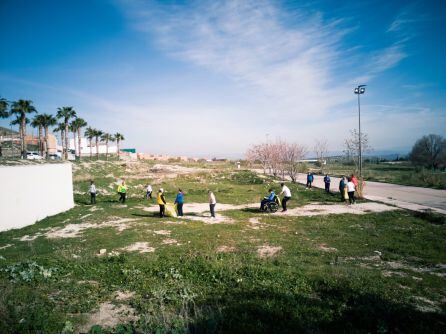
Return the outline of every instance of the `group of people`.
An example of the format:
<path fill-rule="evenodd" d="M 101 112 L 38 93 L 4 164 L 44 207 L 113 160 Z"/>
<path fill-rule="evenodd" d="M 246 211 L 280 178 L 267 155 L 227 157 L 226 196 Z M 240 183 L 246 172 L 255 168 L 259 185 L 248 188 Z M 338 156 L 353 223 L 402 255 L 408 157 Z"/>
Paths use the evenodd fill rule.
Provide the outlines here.
<path fill-rule="evenodd" d="M 349 177 L 347 177 L 343 176 L 340 181 L 339 185 L 339 189 L 341 196 L 341 201 L 346 201 L 348 200 L 350 204 L 354 204 L 356 203 L 355 192 L 358 188 L 359 182 L 355 175 L 353 174 Z"/>
<path fill-rule="evenodd" d="M 353 174 L 349 177 L 343 176 L 339 184 L 339 189 L 342 201 L 349 201 L 350 204 L 356 204 L 355 192 L 359 183 L 357 178 Z M 156 201 L 159 206 L 159 215 L 161 218 L 165 216 L 167 203 L 164 194 L 164 189 L 160 188 L 156 197 Z M 281 202 L 283 212 L 287 212 L 287 203 L 291 198 L 291 190 L 283 183 L 281 183 L 281 191 L 278 196 L 283 195 Z M 185 195 L 182 189 L 178 189 L 174 203 L 176 206 L 177 213 L 180 217 L 184 215 L 183 211 L 184 199 Z M 260 209 L 264 212 L 266 204 L 276 201 L 278 197 L 273 189 L 269 189 L 269 193 L 261 200 Z M 126 202 L 127 186 L 124 179 L 119 184 L 117 190 L 119 197 L 119 202 L 124 203 Z M 208 198 L 211 217 L 215 218 L 215 207 L 217 203 L 214 193 L 210 190 L 208 190 Z M 93 180 L 91 180 L 89 191 L 91 204 L 96 204 L 97 189 Z M 328 194 L 330 191 L 330 187 L 331 179 L 327 173 L 324 178 L 325 190 Z M 307 173 L 307 189 L 311 189 L 314 179 L 314 175 L 311 173 Z M 152 187 L 149 183 L 146 188 L 146 193 L 145 197 L 147 200 L 151 200 L 153 191 Z"/>
<path fill-rule="evenodd" d="M 156 201 L 159 206 L 159 214 L 162 219 L 165 215 L 167 203 L 164 194 L 164 189 L 160 188 L 158 192 Z M 177 214 L 180 218 L 185 214 L 183 213 L 184 197 L 185 195 L 181 188 L 180 190 L 179 188 L 174 203 L 176 206 Z M 215 207 L 217 203 L 216 198 L 214 194 L 211 190 L 208 190 L 208 198 L 211 217 L 215 219 Z"/>

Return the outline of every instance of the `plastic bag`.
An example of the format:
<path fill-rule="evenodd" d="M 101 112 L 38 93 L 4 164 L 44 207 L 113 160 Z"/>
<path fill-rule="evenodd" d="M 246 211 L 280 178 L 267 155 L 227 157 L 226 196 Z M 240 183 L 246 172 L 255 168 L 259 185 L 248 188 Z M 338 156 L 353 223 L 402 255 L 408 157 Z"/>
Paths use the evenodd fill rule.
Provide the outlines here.
<path fill-rule="evenodd" d="M 165 216 L 170 217 L 177 217 L 177 214 L 176 205 L 175 205 L 171 203 L 167 203 L 165 206 Z"/>

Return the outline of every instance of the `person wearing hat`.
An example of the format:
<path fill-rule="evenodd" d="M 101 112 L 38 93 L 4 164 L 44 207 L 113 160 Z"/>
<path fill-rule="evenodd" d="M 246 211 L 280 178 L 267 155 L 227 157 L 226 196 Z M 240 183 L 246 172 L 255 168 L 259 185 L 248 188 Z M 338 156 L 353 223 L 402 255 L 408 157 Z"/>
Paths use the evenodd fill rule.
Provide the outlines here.
<path fill-rule="evenodd" d="M 165 214 L 165 209 L 166 201 L 164 196 L 164 192 L 163 188 L 160 188 L 157 195 L 157 202 L 159 206 L 160 210 L 160 218 L 163 218 Z"/>

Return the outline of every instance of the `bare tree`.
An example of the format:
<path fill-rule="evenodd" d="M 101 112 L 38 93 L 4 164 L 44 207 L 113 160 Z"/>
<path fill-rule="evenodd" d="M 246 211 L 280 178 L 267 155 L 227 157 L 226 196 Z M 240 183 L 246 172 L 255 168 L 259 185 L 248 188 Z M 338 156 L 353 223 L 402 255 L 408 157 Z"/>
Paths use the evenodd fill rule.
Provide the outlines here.
<path fill-rule="evenodd" d="M 354 160 L 356 170 L 360 169 L 359 168 L 359 132 L 355 129 L 350 131 L 350 137 L 344 140 L 344 153 L 349 160 Z M 370 145 L 368 135 L 365 133 L 361 133 L 361 145 L 363 153 L 368 153 L 373 151 L 373 149 Z"/>
<path fill-rule="evenodd" d="M 321 167 L 321 171 L 323 171 L 323 166 L 326 162 L 325 159 L 328 152 L 328 140 L 326 139 L 317 139 L 315 142 L 314 148 L 313 148 L 316 155 L 316 157 L 320 167 Z"/>
<path fill-rule="evenodd" d="M 253 162 L 255 161 L 259 161 L 262 166 L 265 175 L 270 162 L 269 153 L 269 147 L 268 149 L 269 144 L 265 143 L 255 145 L 248 149 L 247 153 L 246 154 L 246 159 Z"/>
<path fill-rule="evenodd" d="M 286 144 L 284 155 L 284 163 L 285 169 L 288 175 L 291 179 L 294 184 L 297 180 L 297 176 L 299 172 L 300 166 L 300 161 L 304 158 L 307 153 L 307 149 L 303 146 L 296 143 Z"/>

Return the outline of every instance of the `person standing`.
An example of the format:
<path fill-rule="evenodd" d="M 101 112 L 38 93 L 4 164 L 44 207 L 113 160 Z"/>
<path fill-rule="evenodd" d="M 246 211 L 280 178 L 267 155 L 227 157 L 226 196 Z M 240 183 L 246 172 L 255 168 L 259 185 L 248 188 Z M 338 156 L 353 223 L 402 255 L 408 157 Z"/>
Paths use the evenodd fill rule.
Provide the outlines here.
<path fill-rule="evenodd" d="M 148 183 L 146 190 L 146 199 L 148 200 L 149 198 L 152 199 L 152 186 L 149 184 Z"/>
<path fill-rule="evenodd" d="M 184 198 L 184 194 L 181 189 L 178 189 L 178 193 L 175 200 L 175 205 L 176 203 L 177 207 L 178 216 L 183 216 L 183 210 Z"/>
<path fill-rule="evenodd" d="M 282 189 L 280 194 L 283 194 L 284 196 L 282 200 L 282 212 L 286 212 L 287 210 L 287 201 L 291 199 L 291 192 L 289 188 L 283 183 L 281 183 L 281 185 Z"/>
<path fill-rule="evenodd" d="M 354 183 L 353 183 L 351 178 L 348 179 L 347 187 L 349 202 L 351 204 L 355 204 L 355 193 L 356 187 Z"/>
<path fill-rule="evenodd" d="M 326 193 L 329 193 L 330 191 L 330 185 L 331 181 L 329 176 L 328 175 L 327 173 L 324 178 L 325 189 Z"/>
<path fill-rule="evenodd" d="M 127 186 L 124 179 L 123 179 L 121 183 L 118 187 L 118 194 L 120 195 L 119 200 L 119 202 L 125 203 L 126 199 Z"/>
<path fill-rule="evenodd" d="M 344 192 L 345 186 L 346 188 L 346 181 L 345 176 L 343 176 L 340 181 L 339 185 L 339 189 L 341 196 L 341 201 L 345 201 Z"/>
<path fill-rule="evenodd" d="M 163 188 L 160 188 L 157 195 L 157 203 L 159 206 L 159 210 L 160 218 L 163 218 L 165 215 L 165 209 L 166 201 L 164 196 L 164 192 Z"/>
<path fill-rule="evenodd" d="M 90 203 L 92 204 L 96 204 L 96 197 L 97 191 L 93 180 L 91 180 L 90 183 L 89 191 L 90 195 Z"/>
<path fill-rule="evenodd" d="M 314 175 L 312 173 L 308 172 L 307 175 L 307 182 L 306 187 L 310 189 L 312 188 L 312 183 L 314 179 Z"/>
<path fill-rule="evenodd" d="M 214 194 L 211 190 L 208 190 L 208 194 L 209 202 L 211 217 L 215 218 L 215 210 L 216 202 L 217 204 L 216 198 Z"/>

